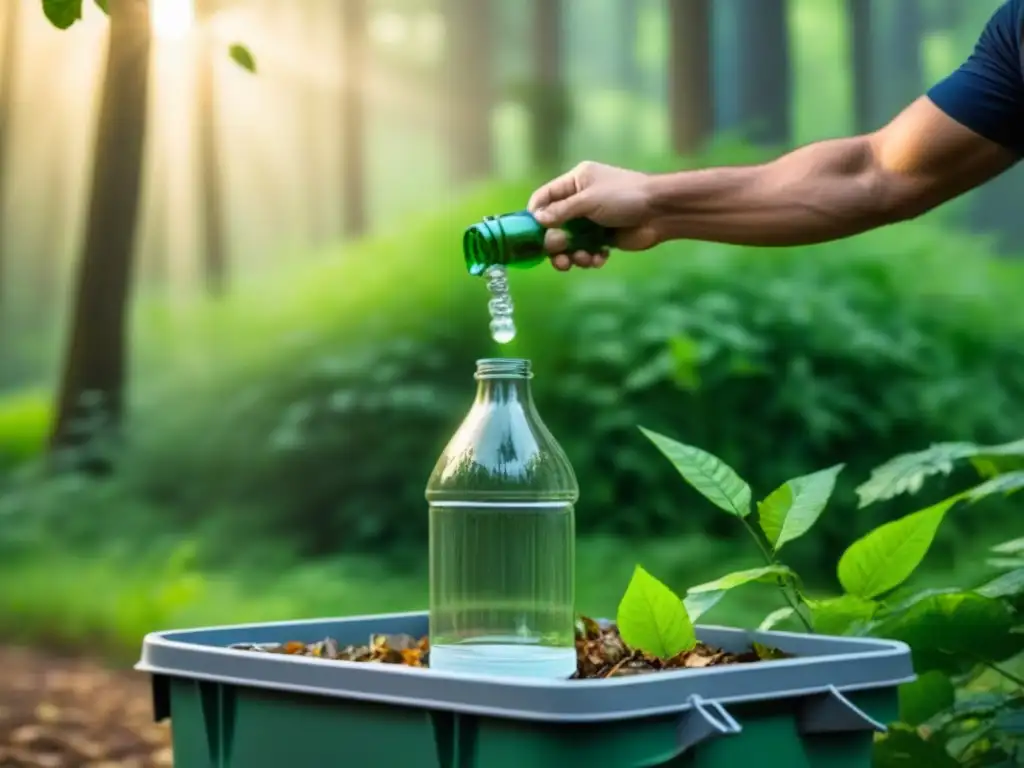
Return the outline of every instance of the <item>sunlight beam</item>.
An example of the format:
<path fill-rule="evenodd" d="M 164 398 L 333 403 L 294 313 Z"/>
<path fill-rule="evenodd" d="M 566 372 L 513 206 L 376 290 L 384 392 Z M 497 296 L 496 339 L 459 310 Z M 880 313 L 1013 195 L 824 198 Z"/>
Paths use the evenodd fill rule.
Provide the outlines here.
<path fill-rule="evenodd" d="M 161 40 L 174 41 L 180 41 L 187 37 L 195 22 L 195 15 L 194 0 L 151 0 L 151 22 L 154 36 Z"/>

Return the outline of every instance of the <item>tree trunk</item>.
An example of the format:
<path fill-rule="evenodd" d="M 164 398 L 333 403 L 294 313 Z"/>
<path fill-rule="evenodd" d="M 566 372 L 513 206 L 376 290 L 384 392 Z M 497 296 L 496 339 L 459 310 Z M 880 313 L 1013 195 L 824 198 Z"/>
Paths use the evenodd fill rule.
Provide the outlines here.
<path fill-rule="evenodd" d="M 872 0 L 846 0 L 847 22 L 850 50 L 854 107 L 854 122 L 856 133 L 866 133 L 876 128 L 874 106 L 872 52 Z"/>
<path fill-rule="evenodd" d="M 228 292 L 229 267 L 224 224 L 222 183 L 222 160 L 217 133 L 217 100 L 216 65 L 213 48 L 217 43 L 206 36 L 200 42 L 197 66 L 197 73 L 199 177 L 204 249 L 203 273 L 206 290 L 212 297 L 221 297 Z M 202 24 L 210 19 L 214 11 L 214 0 L 196 0 L 197 21 Z"/>
<path fill-rule="evenodd" d="M 3 35 L 0 65 L 0 336 L 5 325 L 3 316 L 6 308 L 6 295 L 9 289 L 6 228 L 7 153 L 10 147 L 10 131 L 16 69 L 18 62 L 21 13 L 20 14 L 21 0 L 7 0 L 7 11 L 3 18 Z"/>
<path fill-rule="evenodd" d="M 619 87 L 632 94 L 639 96 L 643 85 L 637 56 L 639 27 L 639 13 L 640 9 L 638 0 L 618 0 L 617 7 L 620 27 L 617 31 L 618 41 L 618 64 L 617 69 Z"/>
<path fill-rule="evenodd" d="M 470 182 L 485 178 L 493 172 L 494 164 L 491 122 L 494 104 L 496 56 L 493 29 L 493 0 L 447 0 L 448 37 L 447 86 L 449 103 L 447 127 L 453 178 L 456 182 Z"/>
<path fill-rule="evenodd" d="M 563 49 L 564 5 L 562 0 L 533 0 L 533 29 L 535 77 L 531 93 L 531 128 L 534 163 L 544 170 L 557 169 L 563 160 L 569 120 L 569 98 L 564 82 L 564 60 Z"/>
<path fill-rule="evenodd" d="M 878 13 L 887 23 L 879 25 L 883 47 L 876 72 L 876 89 L 881 97 L 876 118 L 876 125 L 887 123 L 920 95 L 924 84 L 922 59 L 923 19 L 920 0 L 883 0 L 888 16 Z"/>
<path fill-rule="evenodd" d="M 139 206 L 148 94 L 150 30 L 147 0 L 109 0 L 109 40 L 95 148 L 93 176 L 83 252 L 78 267 L 72 311 L 70 336 L 65 356 L 51 446 L 52 450 L 82 446 L 95 436 L 96 429 L 116 429 L 120 424 L 124 409 L 130 289 Z"/>
<path fill-rule="evenodd" d="M 680 154 L 690 154 L 700 151 L 713 131 L 714 119 L 711 49 L 711 0 L 668 0 L 669 40 L 669 110 L 671 125 L 670 132 L 673 150 Z"/>
<path fill-rule="evenodd" d="M 367 154 L 365 121 L 366 117 L 365 94 L 361 73 L 366 69 L 368 48 L 367 39 L 368 14 L 366 0 L 345 0 L 343 15 L 342 55 L 343 83 L 341 119 L 342 149 L 342 224 L 343 234 L 348 237 L 358 237 L 366 232 L 368 221 L 367 209 L 366 160 Z"/>
<path fill-rule="evenodd" d="M 762 146 L 788 145 L 792 135 L 791 118 L 792 78 L 787 0 L 743 0 L 739 4 L 737 46 L 738 68 L 738 127 L 751 143 Z"/>

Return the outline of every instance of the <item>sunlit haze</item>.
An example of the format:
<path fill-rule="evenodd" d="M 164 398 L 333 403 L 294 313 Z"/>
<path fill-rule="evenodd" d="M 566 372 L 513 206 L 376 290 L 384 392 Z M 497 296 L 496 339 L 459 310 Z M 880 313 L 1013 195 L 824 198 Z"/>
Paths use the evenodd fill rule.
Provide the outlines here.
<path fill-rule="evenodd" d="M 194 22 L 195 17 L 194 4 L 193 0 L 151 0 L 151 17 L 153 32 L 156 37 L 166 40 L 181 40 L 187 36 Z"/>

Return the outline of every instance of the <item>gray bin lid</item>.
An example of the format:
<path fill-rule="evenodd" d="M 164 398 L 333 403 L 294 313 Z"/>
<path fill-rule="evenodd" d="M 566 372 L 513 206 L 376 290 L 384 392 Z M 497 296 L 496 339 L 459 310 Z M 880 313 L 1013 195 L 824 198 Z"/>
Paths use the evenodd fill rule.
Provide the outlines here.
<path fill-rule="evenodd" d="M 639 718 L 690 710 L 696 702 L 712 702 L 717 705 L 799 697 L 834 696 L 839 692 L 892 687 L 915 680 L 909 646 L 896 641 L 743 630 L 711 626 L 697 627 L 698 638 L 707 644 L 734 651 L 747 650 L 754 641 L 775 647 L 798 658 L 597 680 L 536 680 L 475 676 L 394 665 L 331 661 L 307 657 L 257 653 L 227 648 L 237 643 L 313 642 L 330 636 L 343 645 L 366 643 L 371 634 L 407 634 L 418 637 L 428 634 L 428 614 L 417 612 L 291 622 L 266 623 L 159 632 L 146 635 L 137 669 L 151 674 L 319 696 L 379 702 L 402 706 L 546 722 L 595 722 Z"/>

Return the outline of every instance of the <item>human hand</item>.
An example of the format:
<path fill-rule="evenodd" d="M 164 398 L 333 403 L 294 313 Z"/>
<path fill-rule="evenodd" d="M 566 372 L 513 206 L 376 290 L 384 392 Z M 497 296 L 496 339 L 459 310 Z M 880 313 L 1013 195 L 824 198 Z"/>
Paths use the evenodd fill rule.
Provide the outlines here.
<path fill-rule="evenodd" d="M 607 250 L 596 253 L 577 251 L 571 254 L 564 252 L 569 242 L 566 233 L 557 228 L 569 220 L 583 218 L 616 230 L 615 247 L 622 250 L 637 251 L 649 249 L 660 242 L 652 223 L 653 217 L 647 191 L 648 174 L 592 162 L 583 162 L 567 173 L 549 182 L 533 193 L 527 208 L 548 231 L 545 240 L 545 246 L 556 269 L 565 271 L 574 266 L 585 268 L 601 268 L 609 258 Z"/>

